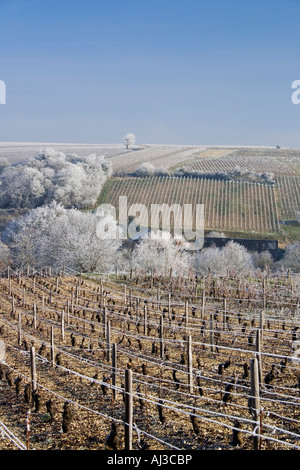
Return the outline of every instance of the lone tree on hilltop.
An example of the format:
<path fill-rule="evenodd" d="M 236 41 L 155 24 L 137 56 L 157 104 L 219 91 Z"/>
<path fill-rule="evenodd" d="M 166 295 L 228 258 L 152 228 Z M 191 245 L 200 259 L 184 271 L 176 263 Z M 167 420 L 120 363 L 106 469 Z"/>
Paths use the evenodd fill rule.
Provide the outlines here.
<path fill-rule="evenodd" d="M 130 145 L 134 145 L 136 140 L 135 137 L 135 135 L 131 133 L 127 133 L 124 138 L 124 142 L 126 147 L 126 149 L 128 149 Z"/>

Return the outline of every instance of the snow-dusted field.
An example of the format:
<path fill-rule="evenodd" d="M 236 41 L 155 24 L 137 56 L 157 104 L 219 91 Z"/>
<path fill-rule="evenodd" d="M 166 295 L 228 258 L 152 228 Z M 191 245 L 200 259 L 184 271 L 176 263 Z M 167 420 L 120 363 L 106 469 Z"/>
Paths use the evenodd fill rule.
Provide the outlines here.
<path fill-rule="evenodd" d="M 128 170 L 133 171 L 138 168 L 141 164 L 149 161 L 156 166 L 163 166 L 167 168 L 180 161 L 184 160 L 195 153 L 201 151 L 204 147 L 196 146 L 162 145 L 140 145 L 126 150 L 124 144 L 91 144 L 47 143 L 0 143 L 0 158 L 7 158 L 10 163 L 14 164 L 36 155 L 43 149 L 48 147 L 53 148 L 68 154 L 76 154 L 80 156 L 92 154 L 103 155 L 112 162 L 114 170 Z"/>
<path fill-rule="evenodd" d="M 108 158 L 126 152 L 125 148 L 123 144 L 101 144 L 103 145 L 95 144 L 80 144 L 58 143 L 19 143 L 10 143 L 0 142 L 0 158 L 7 158 L 10 163 L 14 164 L 36 155 L 44 148 L 53 148 L 63 152 L 66 154 L 75 154 L 82 156 L 91 154 L 104 155 Z"/>
<path fill-rule="evenodd" d="M 0 158 L 6 158 L 11 164 L 15 164 L 28 158 L 36 156 L 41 150 L 48 147 L 56 149 L 63 152 L 68 155 L 73 154 L 80 156 L 86 156 L 91 154 L 102 155 L 111 161 L 114 171 L 135 172 L 143 163 L 150 162 L 156 168 L 170 169 L 174 167 L 196 165 L 202 161 L 206 166 L 218 159 L 219 163 L 226 164 L 229 158 L 241 159 L 245 162 L 257 158 L 266 160 L 266 158 L 277 159 L 282 159 L 291 166 L 299 163 L 300 149 L 283 149 L 277 150 L 273 147 L 243 146 L 183 145 L 140 144 L 126 150 L 124 143 L 116 144 L 88 144 L 35 142 L 29 143 L 10 143 L 0 142 Z"/>
<path fill-rule="evenodd" d="M 157 168 L 163 168 L 167 169 L 181 162 L 185 161 L 201 150 L 201 147 L 170 145 L 150 145 L 139 149 L 130 151 L 126 155 L 114 156 L 110 159 L 112 161 L 114 170 L 135 171 L 144 163 L 149 162 Z"/>
<path fill-rule="evenodd" d="M 138 145 L 131 149 L 126 150 L 123 143 L 117 144 L 79 144 L 71 143 L 23 142 L 0 142 L 0 158 L 7 158 L 10 163 L 15 164 L 28 158 L 36 155 L 43 149 L 49 147 L 53 148 L 68 154 L 77 154 L 78 156 L 91 155 L 89 154 L 103 155 L 112 162 L 114 171 L 134 171 L 140 167 L 144 162 L 151 162 L 156 168 L 170 168 L 184 163 L 194 158 L 194 156 L 200 153 L 203 157 L 217 156 L 230 153 L 235 150 L 246 148 L 263 148 L 268 149 L 268 147 L 252 147 L 230 146 L 194 145 L 172 145 L 146 144 Z"/>

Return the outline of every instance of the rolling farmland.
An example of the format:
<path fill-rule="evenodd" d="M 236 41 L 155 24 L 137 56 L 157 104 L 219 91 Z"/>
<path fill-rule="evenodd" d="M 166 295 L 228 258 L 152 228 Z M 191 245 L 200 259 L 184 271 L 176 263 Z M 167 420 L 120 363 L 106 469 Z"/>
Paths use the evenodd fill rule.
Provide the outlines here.
<path fill-rule="evenodd" d="M 158 163 L 169 170 L 169 176 L 151 176 L 135 178 L 125 174 L 120 177 L 116 174 L 103 189 L 99 202 L 112 203 L 117 209 L 119 195 L 127 196 L 129 204 L 136 203 L 146 204 L 149 212 L 152 203 L 182 204 L 188 203 L 205 205 L 205 229 L 244 233 L 248 236 L 253 233 L 257 236 L 279 236 L 288 238 L 281 223 L 297 221 L 297 214 L 300 210 L 300 151 L 296 149 L 252 148 L 190 148 L 163 155 L 158 145 L 135 153 L 158 168 Z M 131 159 L 128 164 L 128 173 L 138 167 L 139 159 L 135 168 Z M 258 180 L 261 175 L 269 175 L 271 184 L 267 181 Z M 221 174 L 230 175 L 230 180 L 222 179 Z M 181 177 L 175 175 L 178 169 L 183 170 Z"/>
<path fill-rule="evenodd" d="M 107 202 L 118 208 L 118 195 L 127 195 L 129 203 L 135 202 L 144 204 L 149 208 L 152 203 L 199 203 L 205 205 L 205 229 L 210 230 L 217 230 L 249 236 L 280 236 L 283 240 L 290 240 L 290 232 L 284 223 L 296 221 L 300 206 L 300 150 L 283 148 L 191 145 L 140 145 L 126 150 L 124 145 L 118 144 L 89 145 L 85 144 L 10 143 L 0 143 L 0 157 L 8 158 L 12 165 L 35 155 L 42 149 L 50 146 L 67 154 L 87 155 L 92 153 L 105 156 L 112 165 L 114 175 L 104 187 L 98 203 Z M 156 170 L 162 168 L 170 173 L 168 177 L 157 177 L 133 178 L 129 177 L 145 163 L 151 163 Z M 263 180 L 257 181 L 257 175 L 271 175 L 271 184 L 265 184 Z M 234 180 L 228 181 L 218 175 L 231 175 L 235 172 Z M 291 239 L 299 236 L 297 225 Z M 174 176 L 179 169 L 184 171 L 181 177 Z M 3 228 L 7 218 L 3 214 Z M 189 173 L 195 173 L 192 178 L 188 178 Z"/>
<path fill-rule="evenodd" d="M 1 449 L 40 450 L 138 450 L 171 451 L 252 449 L 275 450 L 300 450 L 299 310 L 299 277 L 290 273 L 254 273 L 237 277 L 231 272 L 225 276 L 181 278 L 137 277 L 134 272 L 129 275 L 84 276 L 65 267 L 58 273 L 46 267 L 38 272 L 28 266 L 27 272 L 7 268 L 0 275 L 0 409 Z M 105 185 L 98 203 L 107 202 L 118 208 L 119 196 L 128 196 L 128 205 L 139 202 L 150 208 L 151 203 L 205 204 L 205 229 L 258 235 L 277 238 L 283 221 L 294 221 L 300 209 L 298 159 L 297 151 L 258 149 L 159 146 L 125 152 L 120 148 L 112 147 L 106 152 L 116 171 L 133 171 L 146 161 L 170 169 L 170 176 L 131 177 L 114 175 Z M 172 169 L 199 164 L 197 171 L 230 171 L 236 165 L 242 168 L 242 161 L 250 172 L 274 171 L 274 184 L 202 177 L 172 176 Z"/>

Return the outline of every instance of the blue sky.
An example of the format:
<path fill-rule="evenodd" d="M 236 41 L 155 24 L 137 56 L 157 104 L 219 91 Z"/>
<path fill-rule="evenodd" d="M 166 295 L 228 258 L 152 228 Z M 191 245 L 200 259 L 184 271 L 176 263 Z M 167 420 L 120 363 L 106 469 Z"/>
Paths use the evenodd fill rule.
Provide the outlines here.
<path fill-rule="evenodd" d="M 70 142 L 79 143 L 120 143 L 125 133 L 134 132 L 138 143 L 244 145 L 279 145 L 300 148 L 300 105 L 291 104 L 292 82 L 300 79 L 300 0 L 254 0 L 250 1 L 232 0 L 111 0 L 101 1 L 54 0 L 46 2 L 39 0 L 0 0 L 0 80 L 5 81 L 7 90 L 6 105 L 0 105 L 0 141 Z"/>

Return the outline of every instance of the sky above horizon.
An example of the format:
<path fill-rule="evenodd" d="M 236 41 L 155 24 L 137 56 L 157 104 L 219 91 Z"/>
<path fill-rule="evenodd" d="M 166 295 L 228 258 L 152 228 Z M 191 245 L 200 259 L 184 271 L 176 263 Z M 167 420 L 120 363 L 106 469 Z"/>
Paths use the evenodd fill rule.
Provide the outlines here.
<path fill-rule="evenodd" d="M 6 83 L 6 104 L 0 104 L 0 142 L 121 143 L 124 135 L 129 132 L 135 134 L 137 143 L 199 145 L 277 145 L 300 148 L 300 106 L 292 103 L 292 82 L 300 79 L 300 0 L 254 0 L 250 1 L 230 0 L 117 0 L 101 1 L 53 0 L 46 2 L 35 0 L 0 0 L 0 79 Z"/>

